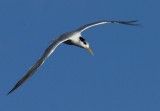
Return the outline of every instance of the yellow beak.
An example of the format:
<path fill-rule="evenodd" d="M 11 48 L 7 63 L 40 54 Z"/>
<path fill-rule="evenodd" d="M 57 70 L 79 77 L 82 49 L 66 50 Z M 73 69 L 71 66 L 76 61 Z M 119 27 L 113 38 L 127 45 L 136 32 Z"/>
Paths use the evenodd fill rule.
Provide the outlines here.
<path fill-rule="evenodd" d="M 93 55 L 94 55 L 92 51 L 89 47 L 86 47 L 86 50 Z"/>

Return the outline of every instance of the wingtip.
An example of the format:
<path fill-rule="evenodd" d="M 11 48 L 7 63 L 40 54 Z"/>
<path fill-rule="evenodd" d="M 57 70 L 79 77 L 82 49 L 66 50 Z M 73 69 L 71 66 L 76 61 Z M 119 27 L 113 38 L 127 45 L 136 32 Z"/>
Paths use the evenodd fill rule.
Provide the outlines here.
<path fill-rule="evenodd" d="M 7 96 L 13 92 L 16 88 L 14 88 L 11 90 L 6 94 Z"/>
<path fill-rule="evenodd" d="M 122 24 L 135 26 L 140 25 L 134 22 L 138 22 L 140 20 L 133 20 L 131 21 L 121 21 L 118 23 Z"/>
<path fill-rule="evenodd" d="M 5 95 L 7 96 L 12 92 L 9 92 Z"/>
<path fill-rule="evenodd" d="M 138 22 L 140 20 L 132 20 L 134 21 L 130 21 L 133 22 Z"/>
<path fill-rule="evenodd" d="M 134 22 L 138 22 L 139 20 L 135 20 L 131 22 L 131 24 L 128 25 L 133 25 L 133 26 L 140 26 L 140 24 Z M 132 24 L 133 23 L 133 24 Z"/>
<path fill-rule="evenodd" d="M 5 95 L 8 95 L 15 91 L 18 87 L 22 84 L 20 80 L 7 94 Z"/>
<path fill-rule="evenodd" d="M 133 20 L 133 22 L 136 22 L 140 20 L 138 20 Z"/>
<path fill-rule="evenodd" d="M 9 92 L 5 95 L 7 96 L 12 92 Z"/>

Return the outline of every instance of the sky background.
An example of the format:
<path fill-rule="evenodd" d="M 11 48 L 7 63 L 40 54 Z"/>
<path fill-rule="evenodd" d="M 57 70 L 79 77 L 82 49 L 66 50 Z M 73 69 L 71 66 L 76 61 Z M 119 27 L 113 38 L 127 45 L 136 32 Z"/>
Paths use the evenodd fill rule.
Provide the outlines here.
<path fill-rule="evenodd" d="M 160 28 L 160 17 L 159 10 L 160 0 L 78 0 L 80 1 L 72 0 L 0 0 L 0 68 L 0 111 L 160 111 Z M 59 46 L 56 50 L 40 69 L 24 84 L 17 90 L 8 96 L 5 95 L 26 72 L 39 58 L 54 38 L 66 32 L 71 31 L 83 25 L 98 21 L 100 20 L 139 20 L 138 23 L 142 26 L 135 27 L 123 25 L 111 24 L 98 26 L 87 30 L 83 33 L 83 37 L 88 40 L 95 56 L 90 55 L 86 50 L 76 47 L 70 46 L 63 44 Z"/>

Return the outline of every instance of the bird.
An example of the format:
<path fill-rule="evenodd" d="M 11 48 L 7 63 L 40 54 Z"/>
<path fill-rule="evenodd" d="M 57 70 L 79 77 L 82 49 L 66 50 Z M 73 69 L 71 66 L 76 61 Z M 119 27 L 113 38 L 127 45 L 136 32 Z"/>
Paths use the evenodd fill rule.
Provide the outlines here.
<path fill-rule="evenodd" d="M 77 46 L 87 50 L 87 51 L 93 55 L 93 53 L 89 45 L 89 43 L 86 39 L 82 37 L 81 33 L 87 29 L 88 29 L 95 26 L 105 24 L 119 24 L 130 25 L 134 26 L 139 24 L 134 23 L 138 21 L 139 20 L 123 21 L 116 21 L 104 20 L 102 21 L 95 22 L 88 24 L 87 24 L 81 27 L 69 32 L 63 34 L 54 39 L 50 45 L 49 46 L 44 52 L 44 53 L 38 60 L 26 73 L 15 85 L 7 94 L 8 95 L 14 91 L 18 88 L 36 72 L 36 71 L 47 59 L 55 50 L 60 44 L 65 43 L 65 44 Z"/>

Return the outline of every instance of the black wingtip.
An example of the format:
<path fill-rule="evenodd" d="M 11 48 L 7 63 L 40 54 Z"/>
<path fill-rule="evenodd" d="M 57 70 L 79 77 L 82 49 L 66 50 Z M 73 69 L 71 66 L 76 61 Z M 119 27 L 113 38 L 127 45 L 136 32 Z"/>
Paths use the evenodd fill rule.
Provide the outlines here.
<path fill-rule="evenodd" d="M 134 23 L 139 21 L 137 20 L 133 20 L 129 21 L 110 21 L 111 23 L 120 24 L 129 25 L 136 26 L 140 24 L 136 24 Z"/>
<path fill-rule="evenodd" d="M 118 23 L 122 24 L 135 26 L 139 25 L 140 24 L 136 24 L 134 23 L 139 21 L 138 20 L 134 20 L 132 21 L 119 21 Z"/>
<path fill-rule="evenodd" d="M 9 96 L 8 95 L 14 91 L 15 90 L 11 90 L 5 95 Z"/>
<path fill-rule="evenodd" d="M 25 81 L 22 81 L 23 79 L 19 81 L 18 82 L 6 95 L 8 95 L 14 91 L 20 86 L 21 86 L 21 84 Z"/>
<path fill-rule="evenodd" d="M 10 94 L 20 86 L 15 85 L 6 95 L 9 95 Z"/>

